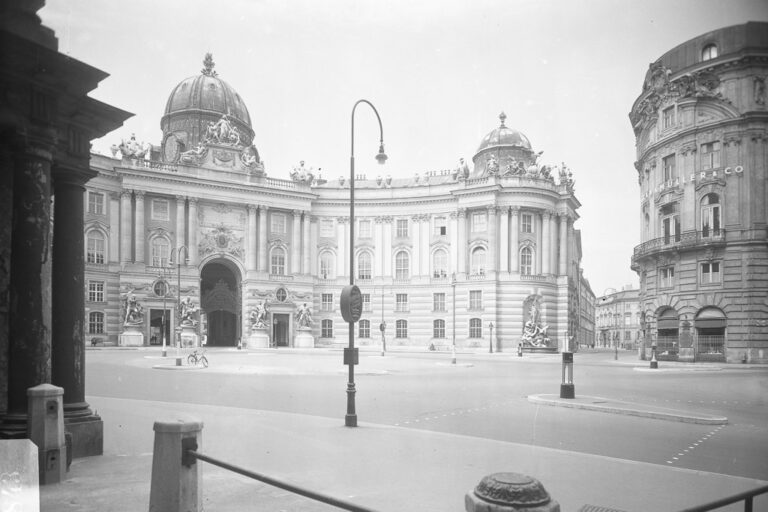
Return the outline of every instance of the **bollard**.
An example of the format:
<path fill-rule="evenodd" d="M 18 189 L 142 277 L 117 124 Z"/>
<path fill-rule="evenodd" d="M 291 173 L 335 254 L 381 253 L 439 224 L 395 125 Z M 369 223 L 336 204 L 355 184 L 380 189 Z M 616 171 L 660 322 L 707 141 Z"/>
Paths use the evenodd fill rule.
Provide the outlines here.
<path fill-rule="evenodd" d="M 651 352 L 652 356 L 650 362 L 650 368 L 653 369 L 658 369 L 658 362 L 656 358 L 656 344 L 654 343 L 651 348 Z"/>
<path fill-rule="evenodd" d="M 171 421 L 155 421 L 154 426 L 155 436 L 153 454 L 149 508 L 149 512 L 199 512 L 203 511 L 202 492 L 202 469 L 195 459 L 187 457 L 182 460 L 184 451 L 188 446 L 198 451 L 201 446 L 203 422 L 193 419 Z"/>
<path fill-rule="evenodd" d="M 506 472 L 492 474 L 484 477 L 476 487 L 465 495 L 465 512 L 560 512 L 560 506 L 558 502 L 552 499 L 541 483 L 536 479 L 526 475 L 517 473 Z"/>
<path fill-rule="evenodd" d="M 39 483 L 42 485 L 62 482 L 65 478 L 67 454 L 64 428 L 63 401 L 63 388 L 54 386 L 50 384 L 41 384 L 27 389 L 28 403 L 28 415 L 27 436 L 38 448 Z"/>
<path fill-rule="evenodd" d="M 523 352 L 522 345 L 523 344 L 519 343 L 517 349 L 517 353 L 518 357 L 523 357 Z"/>
<path fill-rule="evenodd" d="M 560 389 L 560 398 L 567 399 L 571 399 L 575 398 L 575 387 L 573 383 L 573 352 L 562 352 L 562 381 Z"/>

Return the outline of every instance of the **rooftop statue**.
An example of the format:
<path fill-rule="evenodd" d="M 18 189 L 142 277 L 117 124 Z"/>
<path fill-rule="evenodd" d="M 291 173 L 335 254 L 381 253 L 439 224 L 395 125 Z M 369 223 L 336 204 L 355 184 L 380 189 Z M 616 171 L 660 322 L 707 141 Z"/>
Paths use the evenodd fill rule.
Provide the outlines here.
<path fill-rule="evenodd" d="M 499 172 L 499 164 L 494 155 L 490 155 L 486 162 L 486 175 L 497 175 Z"/>
<path fill-rule="evenodd" d="M 150 145 L 146 146 L 136 140 L 135 134 L 132 134 L 128 142 L 121 140 L 121 144 L 117 147 L 121 153 L 123 158 L 142 159 L 146 156 Z"/>
<path fill-rule="evenodd" d="M 298 167 L 294 167 L 290 174 L 291 179 L 296 182 L 303 183 L 309 185 L 311 185 L 314 180 L 313 168 L 304 168 L 305 162 L 300 160 L 300 164 Z"/>
<path fill-rule="evenodd" d="M 209 121 L 204 140 L 208 144 L 212 143 L 222 145 L 241 146 L 241 137 L 237 128 L 233 126 L 227 114 L 223 114 L 221 118 L 216 122 L 210 122 Z"/>
<path fill-rule="evenodd" d="M 206 154 L 208 150 L 206 146 L 202 144 L 199 144 L 194 148 L 180 154 L 180 161 L 183 163 L 199 164 Z"/>

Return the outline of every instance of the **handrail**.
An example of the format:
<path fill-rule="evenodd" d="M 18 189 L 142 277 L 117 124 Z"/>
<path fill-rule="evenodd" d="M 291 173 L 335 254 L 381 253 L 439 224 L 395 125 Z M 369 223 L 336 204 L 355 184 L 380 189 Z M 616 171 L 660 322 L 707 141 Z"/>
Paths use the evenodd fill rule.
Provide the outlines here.
<path fill-rule="evenodd" d="M 744 500 L 745 505 L 744 512 L 752 512 L 752 498 L 759 495 L 768 493 L 768 485 L 765 485 L 752 490 L 746 491 L 724 498 L 719 499 L 712 502 L 682 510 L 679 512 L 706 512 Z"/>
<path fill-rule="evenodd" d="M 377 512 L 374 510 L 354 504 L 293 485 L 219 460 L 203 454 L 189 448 L 185 453 L 190 456 L 236 473 L 288 491 L 341 509 L 356 512 Z"/>

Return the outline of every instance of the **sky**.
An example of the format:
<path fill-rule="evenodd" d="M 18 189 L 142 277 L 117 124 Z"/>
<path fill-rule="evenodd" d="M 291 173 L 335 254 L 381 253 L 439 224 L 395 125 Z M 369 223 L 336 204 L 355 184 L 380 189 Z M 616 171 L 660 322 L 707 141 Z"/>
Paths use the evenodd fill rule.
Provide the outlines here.
<path fill-rule="evenodd" d="M 757 0 L 281 0 L 182 1 L 50 0 L 39 13 L 44 25 L 55 30 L 61 52 L 110 74 L 90 96 L 135 114 L 123 127 L 93 142 L 93 151 L 109 155 L 109 147 L 134 134 L 139 141 L 161 144 L 160 121 L 170 92 L 182 79 L 199 74 L 205 53 L 212 52 L 216 72 L 242 96 L 250 113 L 255 143 L 270 177 L 283 178 L 302 160 L 331 180 L 349 174 L 351 111 L 357 99 L 369 99 L 381 116 L 388 162 L 382 168 L 375 163 L 379 134 L 375 113 L 362 107 L 355 114 L 355 171 L 368 176 L 412 177 L 415 173 L 455 168 L 460 157 L 470 161 L 484 135 L 499 126 L 499 113 L 506 113 L 506 125 L 525 133 L 543 164 L 566 164 L 573 171 L 580 208 L 575 228 L 581 230 L 584 273 L 597 297 L 639 282 L 630 265 L 633 248 L 640 243 L 640 195 L 634 163 L 636 156 L 633 132 L 628 117 L 650 63 L 675 46 L 711 30 L 748 21 L 768 21 L 768 2 Z"/>

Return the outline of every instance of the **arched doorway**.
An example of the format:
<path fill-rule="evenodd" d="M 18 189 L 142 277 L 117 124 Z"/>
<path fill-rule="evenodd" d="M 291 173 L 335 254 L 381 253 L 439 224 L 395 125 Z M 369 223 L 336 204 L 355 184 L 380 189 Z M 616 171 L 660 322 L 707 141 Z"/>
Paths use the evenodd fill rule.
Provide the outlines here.
<path fill-rule="evenodd" d="M 725 340 L 727 321 L 725 314 L 718 308 L 714 307 L 706 307 L 699 311 L 694 320 L 694 325 L 696 333 L 696 345 L 697 359 L 703 361 L 725 361 Z"/>
<path fill-rule="evenodd" d="M 201 271 L 201 308 L 204 314 L 203 333 L 207 338 L 207 346 L 236 346 L 241 335 L 240 330 L 240 273 L 235 264 L 225 259 L 221 258 L 207 263 Z"/>

